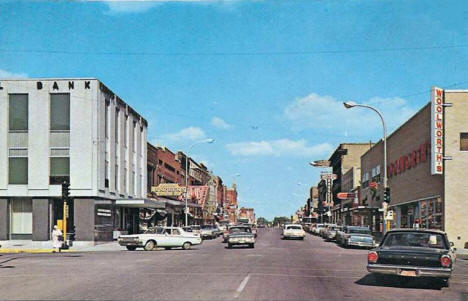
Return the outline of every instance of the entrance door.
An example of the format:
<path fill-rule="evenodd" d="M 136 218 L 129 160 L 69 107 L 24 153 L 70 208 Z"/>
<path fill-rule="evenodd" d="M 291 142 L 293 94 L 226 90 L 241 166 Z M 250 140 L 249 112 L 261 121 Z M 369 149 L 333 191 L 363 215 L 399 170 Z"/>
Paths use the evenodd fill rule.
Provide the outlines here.
<path fill-rule="evenodd" d="M 11 239 L 26 239 L 28 240 L 32 239 L 32 199 L 10 199 L 10 227 Z"/>

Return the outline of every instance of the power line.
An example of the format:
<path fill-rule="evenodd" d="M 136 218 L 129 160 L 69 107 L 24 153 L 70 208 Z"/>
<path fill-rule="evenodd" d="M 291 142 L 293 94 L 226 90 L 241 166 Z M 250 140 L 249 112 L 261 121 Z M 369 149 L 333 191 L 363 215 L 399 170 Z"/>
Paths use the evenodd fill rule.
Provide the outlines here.
<path fill-rule="evenodd" d="M 110 51 L 85 51 L 63 50 L 24 49 L 11 49 L 1 48 L 0 52 L 7 53 L 28 53 L 43 54 L 88 55 L 101 55 L 124 56 L 276 56 L 299 55 L 322 54 L 335 54 L 358 53 L 396 52 L 407 51 L 434 50 L 446 49 L 467 48 L 468 44 L 461 44 L 459 45 L 440 45 L 432 46 L 410 47 L 372 48 L 374 49 L 334 49 L 294 51 L 265 51 L 215 52 L 152 52 L 126 51 L 122 52 Z"/>

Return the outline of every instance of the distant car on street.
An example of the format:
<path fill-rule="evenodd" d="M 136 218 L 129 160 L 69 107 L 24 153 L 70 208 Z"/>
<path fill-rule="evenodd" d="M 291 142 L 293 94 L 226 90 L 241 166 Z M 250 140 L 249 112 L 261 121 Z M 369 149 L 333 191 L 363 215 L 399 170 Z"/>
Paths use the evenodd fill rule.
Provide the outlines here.
<path fill-rule="evenodd" d="M 230 227 L 229 232 L 228 241 L 228 248 L 232 248 L 232 246 L 237 245 L 246 245 L 250 247 L 250 248 L 254 248 L 255 241 L 255 237 L 250 227 L 244 225 L 240 225 L 238 226 L 234 226 Z"/>
<path fill-rule="evenodd" d="M 434 284 L 440 287 L 448 287 L 450 278 L 454 269 L 455 257 L 453 246 L 449 241 L 446 233 L 441 231 L 428 229 L 394 229 L 387 232 L 383 238 L 380 246 L 368 252 L 368 259 L 367 270 L 375 275 L 378 281 L 384 280 L 385 276 L 391 275 L 395 275 L 399 277 L 428 277 L 434 281 Z"/>
<path fill-rule="evenodd" d="M 281 235 L 281 239 L 290 239 L 292 238 L 299 239 L 303 240 L 305 237 L 305 232 L 300 224 L 287 224 L 283 229 Z"/>
<path fill-rule="evenodd" d="M 313 229 L 313 234 L 315 235 L 319 235 L 321 230 L 322 229 L 326 226 L 325 225 L 321 223 L 320 224 L 316 224 Z"/>
<path fill-rule="evenodd" d="M 201 235 L 202 239 L 213 239 L 217 237 L 218 233 L 218 229 L 211 225 L 204 225 L 202 226 L 201 227 Z"/>
<path fill-rule="evenodd" d="M 177 247 L 181 247 L 186 250 L 191 248 L 191 246 L 200 244 L 202 241 L 201 237 L 197 234 L 185 231 L 180 227 L 159 227 L 154 229 L 150 229 L 141 234 L 127 235 L 123 235 L 119 236 L 118 241 L 119 245 L 124 246 L 129 250 L 133 251 L 140 247 L 147 251 L 150 251 L 157 247 L 162 247 L 166 249 L 169 249 Z"/>
<path fill-rule="evenodd" d="M 369 228 L 365 227 L 357 226 L 344 226 L 343 229 L 336 232 L 336 242 L 344 247 L 348 247 L 350 246 L 372 248 L 375 246 L 375 241 Z"/>
<path fill-rule="evenodd" d="M 343 228 L 343 226 L 335 225 L 329 226 L 326 232 L 325 239 L 327 241 L 332 241 L 336 239 L 336 236 L 337 232 L 342 230 Z"/>

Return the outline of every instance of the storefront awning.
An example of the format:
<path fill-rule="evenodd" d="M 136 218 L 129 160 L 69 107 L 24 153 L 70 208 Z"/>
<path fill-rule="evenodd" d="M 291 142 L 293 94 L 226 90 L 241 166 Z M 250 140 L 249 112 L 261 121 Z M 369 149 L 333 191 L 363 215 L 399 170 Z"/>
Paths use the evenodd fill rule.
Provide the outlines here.
<path fill-rule="evenodd" d="M 160 200 L 148 199 L 117 199 L 116 202 L 116 206 L 132 208 L 149 208 L 164 209 L 165 207 L 165 202 Z"/>
<path fill-rule="evenodd" d="M 158 200 L 165 202 L 166 205 L 170 207 L 185 207 L 185 201 L 181 201 L 165 198 L 163 198 L 159 197 Z M 202 207 L 201 205 L 189 202 L 187 204 L 188 207 L 200 208 Z"/>

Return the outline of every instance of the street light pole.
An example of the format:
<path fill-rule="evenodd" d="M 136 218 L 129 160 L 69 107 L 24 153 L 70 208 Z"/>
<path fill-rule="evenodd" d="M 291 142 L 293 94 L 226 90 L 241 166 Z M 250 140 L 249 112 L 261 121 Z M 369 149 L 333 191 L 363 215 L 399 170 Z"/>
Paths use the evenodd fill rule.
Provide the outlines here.
<path fill-rule="evenodd" d="M 383 181 L 384 191 L 386 191 L 388 183 L 386 182 L 388 181 L 387 176 L 387 140 L 387 131 L 385 122 L 383 116 L 380 111 L 373 107 L 368 105 L 354 103 L 354 102 L 349 101 L 347 102 L 343 102 L 343 104 L 347 110 L 348 109 L 355 107 L 361 107 L 366 108 L 372 110 L 377 113 L 381 120 L 383 129 L 383 138 L 384 158 L 383 167 L 384 177 Z M 385 235 L 386 229 L 386 208 L 382 208 L 384 209 L 384 222 L 385 224 L 383 228 L 383 232 Z"/>
<path fill-rule="evenodd" d="M 185 197 L 185 226 L 188 226 L 188 175 L 188 154 L 186 154 L 185 175 L 185 190 L 186 188 Z M 212 143 L 216 140 L 209 138 L 211 139 L 207 139 L 193 143 L 189 148 L 189 153 L 195 145 L 206 143 Z"/>

